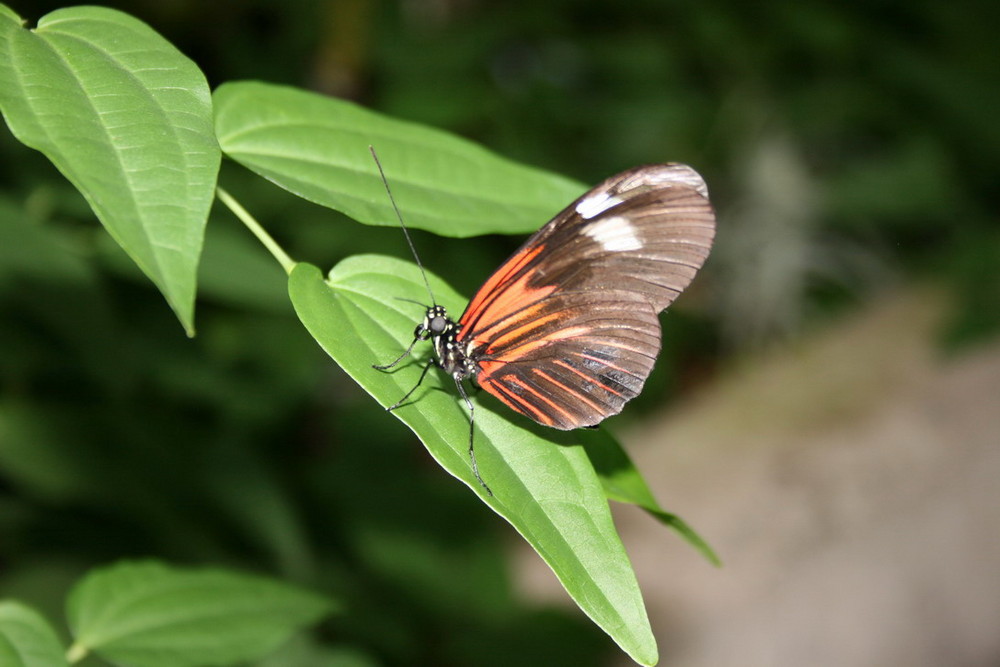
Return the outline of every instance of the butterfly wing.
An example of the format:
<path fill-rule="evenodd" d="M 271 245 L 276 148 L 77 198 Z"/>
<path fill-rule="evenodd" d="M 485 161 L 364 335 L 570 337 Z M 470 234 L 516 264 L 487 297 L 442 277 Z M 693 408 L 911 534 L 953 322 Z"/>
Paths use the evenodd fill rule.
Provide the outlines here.
<path fill-rule="evenodd" d="M 461 317 L 457 342 L 464 346 L 467 356 L 476 360 L 478 384 L 517 411 L 545 425 L 565 429 L 594 425 L 620 411 L 626 402 L 640 392 L 658 354 L 661 339 L 658 315 L 686 288 L 707 257 L 714 235 L 714 215 L 702 178 L 686 165 L 665 164 L 638 167 L 608 179 L 579 198 L 526 241 L 481 287 Z"/>

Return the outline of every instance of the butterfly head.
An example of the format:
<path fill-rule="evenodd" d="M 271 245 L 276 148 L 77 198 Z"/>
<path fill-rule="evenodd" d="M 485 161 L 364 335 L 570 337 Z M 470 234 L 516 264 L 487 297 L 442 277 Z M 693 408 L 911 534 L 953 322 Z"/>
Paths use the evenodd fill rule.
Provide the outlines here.
<path fill-rule="evenodd" d="M 464 347 L 456 340 L 461 327 L 448 316 L 446 309 L 442 306 L 434 305 L 428 307 L 424 317 L 415 330 L 415 339 L 432 341 L 439 366 L 458 379 L 463 379 L 475 374 L 476 366 L 466 353 Z"/>
<path fill-rule="evenodd" d="M 427 307 L 424 319 L 417 326 L 414 333 L 415 338 L 421 340 L 436 339 L 441 336 L 444 336 L 455 329 L 456 325 L 449 317 L 446 310 L 443 306 L 435 305 Z"/>

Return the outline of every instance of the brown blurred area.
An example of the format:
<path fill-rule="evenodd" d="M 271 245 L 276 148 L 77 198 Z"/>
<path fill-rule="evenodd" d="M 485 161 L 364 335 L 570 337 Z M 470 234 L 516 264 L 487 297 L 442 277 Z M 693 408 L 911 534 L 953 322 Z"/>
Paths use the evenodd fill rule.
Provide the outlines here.
<path fill-rule="evenodd" d="M 664 506 L 692 523 L 720 554 L 725 566 L 716 570 L 657 522 L 632 507 L 616 507 L 616 518 L 642 588 L 661 651 L 661 664 L 677 667 L 772 666 L 993 665 L 1000 652 L 1000 390 L 1000 345 L 982 346 L 960 355 L 943 355 L 933 340 L 948 303 L 940 291 L 910 289 L 884 295 L 859 313 L 778 350 L 745 361 L 662 414 L 620 435 Z M 551 575 L 533 554 L 520 551 L 521 589 L 537 598 L 566 599 Z"/>

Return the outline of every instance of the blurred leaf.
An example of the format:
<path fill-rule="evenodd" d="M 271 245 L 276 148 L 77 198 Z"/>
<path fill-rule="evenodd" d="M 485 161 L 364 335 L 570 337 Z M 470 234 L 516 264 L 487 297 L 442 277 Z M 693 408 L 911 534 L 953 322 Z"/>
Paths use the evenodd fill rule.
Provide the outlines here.
<path fill-rule="evenodd" d="M 476 636 L 455 632 L 449 639 L 455 646 L 456 664 L 471 665 L 478 667 L 540 666 L 549 667 L 605 667 L 626 662 L 608 638 L 593 631 L 593 626 L 585 626 L 587 620 L 579 615 L 569 617 L 554 608 L 534 608 L 522 610 L 491 627 L 489 631 Z"/>
<path fill-rule="evenodd" d="M 102 483 L 96 478 L 93 458 L 85 455 L 93 452 L 70 434 L 82 430 L 81 420 L 73 420 L 67 409 L 39 409 L 36 405 L 7 400 L 0 404 L 0 470 L 6 478 L 20 487 L 26 494 L 54 501 L 67 501 L 76 500 L 98 491 Z M 65 429 L 68 423 L 72 424 L 71 429 Z"/>
<path fill-rule="evenodd" d="M 992 220 L 983 220 L 982 224 L 983 230 L 975 234 L 968 230 L 954 246 L 942 262 L 953 285 L 954 296 L 950 301 L 951 313 L 940 335 L 945 348 L 953 352 L 992 340 L 1000 333 L 1000 278 L 997 273 L 997 268 L 1000 264 L 1000 234 Z"/>
<path fill-rule="evenodd" d="M 75 253 L 58 232 L 46 225 L 31 220 L 22 208 L 3 197 L 0 201 L 0 290 L 17 278 L 29 277 L 40 281 L 71 284 L 90 283 L 94 278 L 93 271 L 79 253 Z"/>
<path fill-rule="evenodd" d="M 213 664 L 226 664 L 259 658 L 285 641 L 295 632 L 315 622 L 331 610 L 331 602 L 317 595 L 270 579 L 219 570 L 186 570 L 171 568 L 153 561 L 122 563 L 92 572 L 72 590 L 67 603 L 67 616 L 75 637 L 71 653 L 78 655 L 94 652 L 110 660 L 140 667 L 177 667 Z"/>
<path fill-rule="evenodd" d="M 86 573 L 88 566 L 82 559 L 64 552 L 57 555 L 35 553 L 34 558 L 22 560 L 5 566 L 0 584 L 0 599 L 4 598 L 29 603 L 32 609 L 46 619 L 50 619 L 60 636 L 60 644 L 65 641 L 62 635 L 66 631 L 63 619 L 67 591 Z M 0 526 L 6 538 L 16 535 L 16 531 L 3 530 L 8 526 Z M 5 546 L 9 546 L 9 541 L 5 538 Z M 65 652 L 65 644 L 60 652 Z"/>
<path fill-rule="evenodd" d="M 92 264 L 87 259 L 84 245 L 71 229 L 51 222 L 36 220 L 27 210 L 29 206 L 15 206 L 0 198 L 0 290 L 7 326 L 0 329 L 0 375 L 11 385 L 42 375 L 46 367 L 53 368 L 60 364 L 58 348 L 73 351 L 76 363 L 90 371 L 95 381 L 107 387 L 121 382 L 120 367 L 108 361 L 120 358 L 120 341 L 115 341 L 107 334 L 116 324 L 100 279 Z M 56 371 L 66 379 L 65 368 Z"/>
<path fill-rule="evenodd" d="M 544 559 L 579 606 L 640 664 L 654 664 L 656 648 L 635 576 L 614 526 L 602 487 L 576 433 L 548 430 L 506 410 L 494 411 L 495 402 L 472 399 L 476 406 L 475 439 L 480 471 L 495 495 L 488 497 L 473 476 L 468 455 L 468 417 L 450 382 L 441 383 L 441 374 L 431 373 L 409 403 L 392 412 L 415 432 L 441 466 L 476 492 L 492 509 L 509 521 Z M 350 256 L 331 271 L 327 282 L 316 267 L 299 263 L 290 276 L 289 289 L 296 311 L 308 330 L 339 365 L 383 405 L 391 405 L 417 382 L 423 364 L 416 360 L 386 374 L 370 366 L 394 358 L 409 342 L 415 321 L 424 314 L 412 304 L 396 300 L 393 296 L 420 297 L 425 289 L 416 265 L 380 255 Z M 458 304 L 464 301 L 439 278 L 428 276 L 441 304 Z"/>
<path fill-rule="evenodd" d="M 210 453 L 203 465 L 209 484 L 208 492 L 219 508 L 223 508 L 230 519 L 242 528 L 247 544 L 262 547 L 274 556 L 277 569 L 287 576 L 305 577 L 315 571 L 315 553 L 300 513 L 301 508 L 295 503 L 268 461 L 260 460 L 258 451 L 246 447 L 243 441 L 222 444 L 217 450 Z"/>
<path fill-rule="evenodd" d="M 262 660 L 256 663 L 256 667 L 378 667 L 383 663 L 359 650 L 346 647 L 332 647 L 320 645 L 308 637 L 296 637 L 276 651 Z"/>
<path fill-rule="evenodd" d="M 399 226 L 369 150 L 369 144 L 377 150 L 390 186 L 407 226 L 454 237 L 464 237 L 490 233 L 523 233 L 535 230 L 583 192 L 584 186 L 559 176 L 511 162 L 477 145 L 442 131 L 380 115 L 353 104 L 301 90 L 254 82 L 225 83 L 215 91 L 216 127 L 222 149 L 231 158 L 299 196 L 340 211 L 365 224 Z"/>
<path fill-rule="evenodd" d="M 199 271 L 200 292 L 202 296 L 217 299 L 222 302 L 250 309 L 290 313 L 285 283 L 286 277 L 281 268 L 256 240 L 234 225 L 212 224 L 206 234 L 204 255 Z"/>
<path fill-rule="evenodd" d="M 936 139 L 920 137 L 908 139 L 894 151 L 870 156 L 866 159 L 856 155 L 851 169 L 845 171 L 836 178 L 828 179 L 827 207 L 840 221 L 859 221 L 866 225 L 878 224 L 884 230 L 895 224 L 901 231 L 912 234 L 920 226 L 932 229 L 939 228 L 940 220 L 953 213 L 955 198 L 960 189 L 960 178 L 953 173 L 945 145 Z"/>
<path fill-rule="evenodd" d="M 35 31 L 24 30 L 18 17 L 8 10 L 0 14 L 0 106 L 13 133 L 21 142 L 44 153 L 84 196 L 104 226 L 162 292 L 188 332 L 193 334 L 193 310 L 197 268 L 206 218 L 213 196 L 220 155 L 213 133 L 208 85 L 197 66 L 146 25 L 122 12 L 96 7 L 78 7 L 56 11 L 41 19 Z"/>
<path fill-rule="evenodd" d="M 64 655 L 64 650 L 54 630 L 44 618 L 33 610 L 17 602 L 5 601 L 0 603 L 0 665 L 7 667 L 55 667 L 68 664 Z"/>

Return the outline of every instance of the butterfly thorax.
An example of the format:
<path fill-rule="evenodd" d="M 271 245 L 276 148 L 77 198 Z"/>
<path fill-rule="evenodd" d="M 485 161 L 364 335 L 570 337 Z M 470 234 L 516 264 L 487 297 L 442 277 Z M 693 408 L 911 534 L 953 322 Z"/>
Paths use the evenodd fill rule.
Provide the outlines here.
<path fill-rule="evenodd" d="M 458 381 L 477 374 L 478 367 L 463 345 L 456 340 L 461 328 L 448 315 L 444 306 L 434 305 L 427 308 L 424 320 L 419 324 L 415 332 L 415 337 L 424 340 L 431 339 L 439 366 L 451 375 Z"/>

